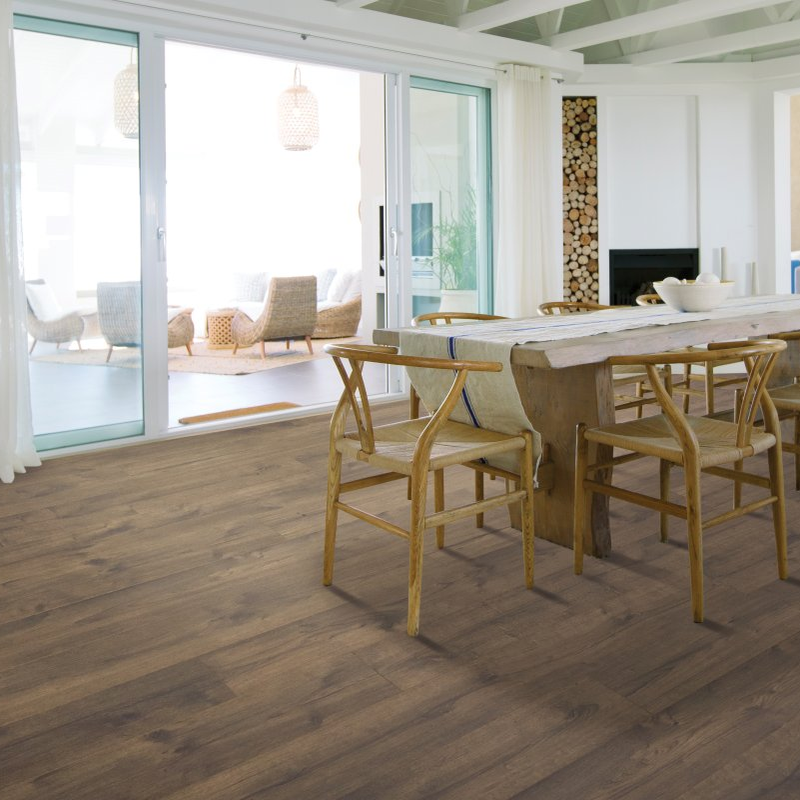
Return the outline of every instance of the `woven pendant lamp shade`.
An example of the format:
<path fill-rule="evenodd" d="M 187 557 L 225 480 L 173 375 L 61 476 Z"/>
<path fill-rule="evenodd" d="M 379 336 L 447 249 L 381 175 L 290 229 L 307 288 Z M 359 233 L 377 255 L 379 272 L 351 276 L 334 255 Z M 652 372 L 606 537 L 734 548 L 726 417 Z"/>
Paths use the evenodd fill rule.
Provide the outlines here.
<path fill-rule="evenodd" d="M 139 108 L 138 69 L 137 64 L 131 63 L 117 74 L 114 83 L 114 124 L 117 130 L 126 138 L 135 139 L 139 138 Z"/>
<path fill-rule="evenodd" d="M 278 132 L 281 145 L 287 150 L 294 151 L 302 151 L 311 149 L 319 140 L 318 104 L 315 96 L 300 81 L 300 70 L 296 67 L 294 73 L 294 81 L 293 86 L 281 93 L 278 99 Z"/>

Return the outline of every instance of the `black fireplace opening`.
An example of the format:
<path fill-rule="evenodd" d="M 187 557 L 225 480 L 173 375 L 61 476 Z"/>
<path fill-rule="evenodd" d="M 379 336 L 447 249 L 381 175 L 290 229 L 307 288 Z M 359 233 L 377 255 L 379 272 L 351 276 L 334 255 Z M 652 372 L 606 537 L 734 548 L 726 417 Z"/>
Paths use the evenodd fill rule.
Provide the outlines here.
<path fill-rule="evenodd" d="M 610 284 L 609 298 L 612 305 L 635 305 L 635 299 L 638 295 L 654 292 L 653 283 L 670 276 L 680 279 L 693 279 L 697 277 L 699 268 L 698 248 L 673 248 L 671 249 L 630 249 L 609 251 L 609 262 Z"/>

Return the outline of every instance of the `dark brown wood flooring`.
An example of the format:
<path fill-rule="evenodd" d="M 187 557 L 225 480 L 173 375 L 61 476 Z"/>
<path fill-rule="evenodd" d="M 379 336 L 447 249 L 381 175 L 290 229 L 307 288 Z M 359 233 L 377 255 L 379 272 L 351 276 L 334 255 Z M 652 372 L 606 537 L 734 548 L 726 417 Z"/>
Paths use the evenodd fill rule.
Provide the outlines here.
<path fill-rule="evenodd" d="M 734 800 L 800 798 L 800 502 L 788 459 L 791 580 L 777 581 L 769 511 L 709 531 L 706 540 L 706 624 L 691 623 L 685 533 L 676 520 L 670 544 L 659 543 L 657 515 L 620 504 L 612 504 L 613 556 L 587 560 L 583 577 L 572 575 L 571 551 L 537 540 L 535 591 L 524 590 L 520 542 L 502 510 L 488 514 L 484 531 L 467 521 L 449 526 L 445 551 L 426 545 L 420 639 L 405 635 L 406 550 L 404 542 L 346 518 L 340 528 L 334 587 L 320 585 L 327 418 L 316 417 L 48 461 L 0 490 L 0 798 L 43 800 L 365 798 Z M 374 508 L 399 520 L 406 509 L 404 486 L 390 484 L 376 489 Z M 727 484 L 707 482 L 707 510 L 729 501 Z M 634 486 L 651 487 L 640 465 L 626 465 Z M 470 492 L 471 477 L 449 481 L 451 492 Z"/>

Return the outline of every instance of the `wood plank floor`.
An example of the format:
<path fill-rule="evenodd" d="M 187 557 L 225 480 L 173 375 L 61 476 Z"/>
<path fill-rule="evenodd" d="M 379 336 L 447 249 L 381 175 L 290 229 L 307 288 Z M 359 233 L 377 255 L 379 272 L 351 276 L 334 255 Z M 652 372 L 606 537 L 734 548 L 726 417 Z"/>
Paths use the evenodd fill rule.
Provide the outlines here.
<path fill-rule="evenodd" d="M 535 591 L 523 589 L 520 540 L 502 511 L 490 513 L 481 532 L 468 521 L 449 526 L 446 550 L 426 546 L 420 639 L 405 636 L 406 554 L 404 543 L 353 520 L 341 524 L 334 587 L 320 585 L 327 418 L 317 417 L 53 460 L 0 490 L 0 797 L 4 800 L 150 800 L 224 800 L 305 798 L 456 798 L 773 800 L 800 796 L 800 494 L 789 488 L 790 581 L 777 581 L 769 512 L 711 530 L 706 539 L 706 624 L 691 623 L 685 534 L 677 521 L 670 544 L 660 544 L 656 514 L 612 503 L 613 556 L 587 560 L 583 577 L 572 575 L 570 551 L 537 540 Z M 376 489 L 374 508 L 399 521 L 406 507 L 403 489 L 396 484 Z M 728 501 L 727 485 L 708 482 L 707 511 Z M 640 489 L 657 485 L 634 464 L 626 472 Z M 470 474 L 449 483 L 452 494 L 472 491 Z M 787 457 L 787 486 L 793 487 L 793 471 Z"/>

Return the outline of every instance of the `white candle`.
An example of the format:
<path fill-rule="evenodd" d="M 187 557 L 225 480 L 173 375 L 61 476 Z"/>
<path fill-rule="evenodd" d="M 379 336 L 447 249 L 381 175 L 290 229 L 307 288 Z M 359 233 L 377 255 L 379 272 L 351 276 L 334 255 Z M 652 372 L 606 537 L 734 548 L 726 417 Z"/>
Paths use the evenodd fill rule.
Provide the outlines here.
<path fill-rule="evenodd" d="M 721 280 L 725 281 L 728 280 L 727 261 L 727 251 L 726 247 L 721 247 L 720 252 L 721 274 Z"/>
<path fill-rule="evenodd" d="M 758 274 L 756 262 L 749 262 L 750 276 L 750 287 L 752 296 L 757 296 L 759 293 L 759 289 Z"/>

